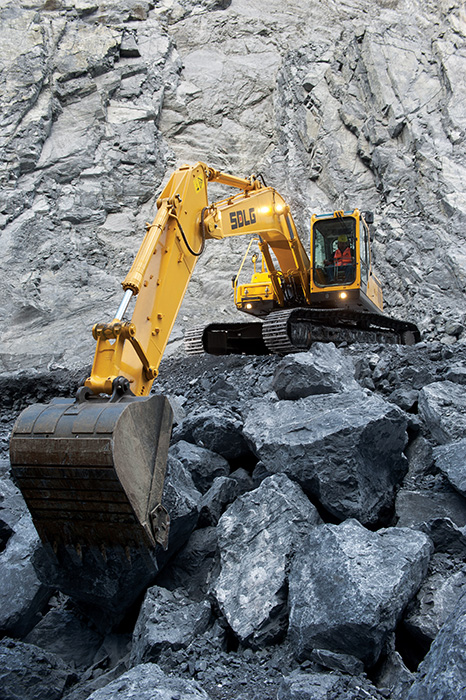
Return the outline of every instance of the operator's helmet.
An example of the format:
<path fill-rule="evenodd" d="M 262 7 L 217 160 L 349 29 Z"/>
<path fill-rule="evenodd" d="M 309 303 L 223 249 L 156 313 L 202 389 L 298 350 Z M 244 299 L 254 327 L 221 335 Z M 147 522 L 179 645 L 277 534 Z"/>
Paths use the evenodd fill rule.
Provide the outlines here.
<path fill-rule="evenodd" d="M 348 236 L 343 234 L 338 237 L 338 243 L 347 243 L 348 241 Z"/>

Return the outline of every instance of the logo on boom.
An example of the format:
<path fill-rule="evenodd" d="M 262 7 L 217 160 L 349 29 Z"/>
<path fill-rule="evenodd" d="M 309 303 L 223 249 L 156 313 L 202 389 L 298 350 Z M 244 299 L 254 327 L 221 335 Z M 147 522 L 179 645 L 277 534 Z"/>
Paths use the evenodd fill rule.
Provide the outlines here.
<path fill-rule="evenodd" d="M 247 213 L 246 210 L 241 210 L 234 212 L 230 212 L 230 219 L 231 229 L 233 230 L 256 223 L 255 208 L 250 208 Z"/>

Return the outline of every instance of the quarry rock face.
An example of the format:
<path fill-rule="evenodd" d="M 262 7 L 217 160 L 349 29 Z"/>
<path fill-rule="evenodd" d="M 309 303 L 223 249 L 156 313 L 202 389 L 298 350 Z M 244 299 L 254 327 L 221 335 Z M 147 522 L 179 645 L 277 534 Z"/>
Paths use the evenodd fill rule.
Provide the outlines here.
<path fill-rule="evenodd" d="M 464 20 L 459 4 L 380 2 L 357 0 L 346 5 L 331 0 L 324 5 L 293 0 L 285 13 L 280 1 L 236 0 L 229 2 L 102 2 L 61 0 L 57 2 L 4 2 L 1 11 L 1 142 L 2 183 L 0 217 L 3 244 L 2 277 L 10 290 L 0 309 L 3 326 L 0 354 L 3 371 L 16 371 L 20 357 L 22 367 L 75 366 L 89 362 L 94 348 L 90 330 L 95 321 L 112 319 L 120 300 L 119 286 L 143 234 L 145 222 L 153 220 L 160 189 L 175 166 L 200 161 L 241 176 L 259 172 L 288 199 L 306 246 L 311 213 L 359 208 L 376 212 L 373 259 L 384 288 L 387 310 L 395 316 L 415 318 L 427 339 L 437 338 L 448 345 L 464 338 L 466 324 L 462 303 L 465 280 L 465 261 L 461 243 L 465 222 L 463 176 L 465 162 L 463 109 L 465 48 Z M 171 341 L 178 346 L 181 329 L 213 318 L 239 318 L 232 302 L 230 280 L 239 266 L 241 241 L 211 241 L 199 263 Z"/>
<path fill-rule="evenodd" d="M 394 490 L 407 470 L 407 463 L 403 451 L 406 441 L 406 417 L 398 408 L 374 395 L 359 392 L 320 395 L 294 401 L 258 402 L 247 415 L 244 432 L 258 457 L 269 471 L 284 473 L 300 483 L 303 489 L 337 518 L 356 517 L 366 524 L 374 523 L 386 517 L 393 503 Z"/>

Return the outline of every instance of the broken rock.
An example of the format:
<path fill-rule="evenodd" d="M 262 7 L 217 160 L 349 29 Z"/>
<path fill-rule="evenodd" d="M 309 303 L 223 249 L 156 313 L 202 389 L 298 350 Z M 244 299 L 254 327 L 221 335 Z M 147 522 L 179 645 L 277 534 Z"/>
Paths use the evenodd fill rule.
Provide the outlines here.
<path fill-rule="evenodd" d="M 119 700 L 175 700 L 209 700 L 207 693 L 194 681 L 166 675 L 159 666 L 153 663 L 144 663 L 136 666 L 102 688 L 92 693 L 87 700 L 114 700 L 117 696 Z"/>
<path fill-rule="evenodd" d="M 221 517 L 218 525 L 221 562 L 221 572 L 214 586 L 214 593 L 220 608 L 234 632 L 240 641 L 254 647 L 274 642 L 284 634 L 287 625 L 286 592 L 287 569 L 290 558 L 310 529 L 321 521 L 317 512 L 298 486 L 283 475 L 275 475 L 265 479 L 258 488 L 238 498 Z"/>
<path fill-rule="evenodd" d="M 409 529 L 390 528 L 372 533 L 355 520 L 349 520 L 339 525 L 323 525 L 312 530 L 292 563 L 289 580 L 290 621 L 289 637 L 298 659 L 309 658 L 312 650 L 321 648 L 358 657 L 369 667 L 376 662 L 388 637 L 394 630 L 403 610 L 415 594 L 426 575 L 432 544 L 425 534 Z"/>
<path fill-rule="evenodd" d="M 197 445 L 192 444 L 181 439 L 170 448 L 170 454 L 181 462 L 189 472 L 197 489 L 204 494 L 211 486 L 215 477 L 228 476 L 230 470 L 229 465 L 226 459 L 220 455 Z"/>
<path fill-rule="evenodd" d="M 207 628 L 211 614 L 211 608 L 208 601 L 195 602 L 186 597 L 181 591 L 171 591 L 154 585 L 146 593 L 133 634 L 132 661 L 136 664 L 157 660 L 162 651 L 168 649 L 178 650 L 187 647 L 195 637 L 203 633 Z"/>
<path fill-rule="evenodd" d="M 0 697 L 10 700 L 60 700 L 63 696 L 65 689 L 71 686 L 77 679 L 72 669 L 57 656 L 32 645 L 4 638 L 0 643 Z"/>
<path fill-rule="evenodd" d="M 456 609 L 445 623 L 433 642 L 429 652 L 419 667 L 417 677 L 407 696 L 407 700 L 457 700 L 464 697 L 466 670 L 465 642 L 466 638 L 466 596 L 463 596 L 459 602 Z"/>
<path fill-rule="evenodd" d="M 402 452 L 406 443 L 407 418 L 399 408 L 374 395 L 360 391 L 304 398 L 296 401 L 258 402 L 248 413 L 244 427 L 245 435 L 267 470 L 273 473 L 285 473 L 300 484 L 305 492 L 318 500 L 331 513 L 339 519 L 355 517 L 364 524 L 373 524 L 386 519 L 392 508 L 395 489 L 407 470 L 407 461 Z"/>
<path fill-rule="evenodd" d="M 466 431 L 466 397 L 463 385 L 449 381 L 435 382 L 424 387 L 419 393 L 419 414 L 426 428 L 440 445 L 463 438 Z"/>
<path fill-rule="evenodd" d="M 273 387 L 279 399 L 288 399 L 292 400 L 306 397 L 311 395 L 335 393 L 346 391 L 354 391 L 360 388 L 354 378 L 355 368 L 352 359 L 336 348 L 333 343 L 314 343 L 309 351 L 291 355 L 282 360 L 276 369 L 273 381 Z"/>
<path fill-rule="evenodd" d="M 445 475 L 451 484 L 462 496 L 466 497 L 466 438 L 453 443 L 434 448 L 433 453 L 436 465 L 441 472 Z"/>

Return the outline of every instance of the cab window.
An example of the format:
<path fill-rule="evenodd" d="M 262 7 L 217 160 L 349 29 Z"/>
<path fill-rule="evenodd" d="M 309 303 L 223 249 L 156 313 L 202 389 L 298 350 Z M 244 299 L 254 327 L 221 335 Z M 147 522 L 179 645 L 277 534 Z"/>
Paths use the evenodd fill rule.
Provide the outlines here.
<path fill-rule="evenodd" d="M 356 220 L 352 217 L 341 217 L 314 221 L 313 236 L 314 283 L 320 286 L 326 286 L 351 284 L 355 281 L 356 273 L 355 245 L 356 237 Z"/>

